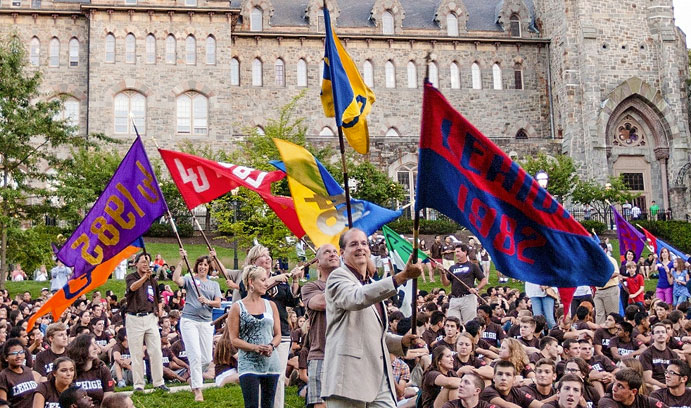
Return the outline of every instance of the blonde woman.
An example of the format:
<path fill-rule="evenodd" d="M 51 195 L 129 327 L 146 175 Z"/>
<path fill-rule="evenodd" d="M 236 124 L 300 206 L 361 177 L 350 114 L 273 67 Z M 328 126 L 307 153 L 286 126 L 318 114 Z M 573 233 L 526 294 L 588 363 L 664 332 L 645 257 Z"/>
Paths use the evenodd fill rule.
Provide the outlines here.
<path fill-rule="evenodd" d="M 278 380 L 282 371 L 278 354 L 275 349 L 280 345 L 281 331 L 278 309 L 273 302 L 263 298 L 268 288 L 269 274 L 263 267 L 252 265 L 244 267 L 242 280 L 247 290 L 247 296 L 232 305 L 227 321 L 228 334 L 234 347 L 238 349 L 238 366 L 239 380 L 243 395 L 245 407 L 254 408 L 259 408 L 258 398 L 261 394 L 261 408 L 270 408 L 274 407 L 274 401 Z"/>
<path fill-rule="evenodd" d="M 513 338 L 505 338 L 502 342 L 499 354 L 499 359 L 511 362 L 515 369 L 516 374 L 522 376 L 523 379 L 534 378 L 535 374 L 530 364 L 529 359 L 520 342 Z"/>

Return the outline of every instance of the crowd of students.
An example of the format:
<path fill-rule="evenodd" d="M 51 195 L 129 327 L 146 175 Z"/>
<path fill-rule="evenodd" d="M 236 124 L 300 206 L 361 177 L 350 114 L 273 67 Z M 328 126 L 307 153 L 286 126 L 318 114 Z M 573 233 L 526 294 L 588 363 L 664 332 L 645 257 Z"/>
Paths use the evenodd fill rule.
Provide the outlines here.
<path fill-rule="evenodd" d="M 197 401 L 203 400 L 202 381 L 213 380 L 218 387 L 238 382 L 242 389 L 245 406 L 283 407 L 284 384 L 294 385 L 307 406 L 326 406 L 320 394 L 326 335 L 325 289 L 329 273 L 343 264 L 338 251 L 330 245 L 317 250 L 317 279 L 300 286 L 307 271 L 301 266 L 288 273 L 275 268 L 268 249 L 258 244 L 249 251 L 243 271 L 226 270 L 229 292 L 221 294 L 217 279 L 223 279 L 225 269 L 213 252 L 194 261 L 193 274 L 182 276 L 182 264 L 170 269 L 160 256 L 153 261 L 141 254 L 130 262 L 126 296 L 121 299 L 109 292 L 79 298 L 57 323 L 46 315 L 27 333 L 27 318 L 52 295 L 46 287 L 35 300 L 29 292 L 13 295 L 0 290 L 0 338 L 3 369 L 0 373 L 0 407 L 50 407 L 131 406 L 131 400 L 113 391 L 132 384 L 137 391 L 147 382 L 165 392 L 172 383 L 190 383 Z M 668 282 L 653 293 L 629 287 L 624 313 L 598 311 L 596 287 L 578 293 L 567 315 L 559 301 L 533 304 L 532 292 L 549 288 L 527 288 L 525 292 L 502 285 L 489 288 L 483 251 L 473 243 L 450 242 L 440 245 L 438 237 L 431 251 L 445 259 L 451 251 L 453 258 L 447 269 L 433 268 L 426 270 L 429 280 L 439 279 L 440 285 L 429 293 L 417 293 L 417 321 L 413 323 L 399 309 L 401 305 L 396 295 L 385 302 L 389 332 L 402 335 L 411 331 L 411 325 L 425 345 L 411 346 L 405 356 L 390 356 L 397 405 L 415 407 L 514 408 L 518 406 L 536 408 L 548 404 L 555 408 L 642 407 L 691 408 L 691 392 L 685 386 L 690 375 L 691 343 L 691 304 L 675 285 L 688 282 L 688 263 L 664 258 L 651 269 L 629 255 L 618 270 L 630 280 L 638 273 L 647 280 L 655 271 Z M 374 241 L 371 271 L 374 279 L 393 270 L 386 265 L 386 249 Z M 223 300 L 234 301 L 225 318 L 212 321 L 212 312 Z M 158 282 L 156 276 L 172 279 L 179 289 Z M 667 292 L 674 294 L 668 303 Z"/>

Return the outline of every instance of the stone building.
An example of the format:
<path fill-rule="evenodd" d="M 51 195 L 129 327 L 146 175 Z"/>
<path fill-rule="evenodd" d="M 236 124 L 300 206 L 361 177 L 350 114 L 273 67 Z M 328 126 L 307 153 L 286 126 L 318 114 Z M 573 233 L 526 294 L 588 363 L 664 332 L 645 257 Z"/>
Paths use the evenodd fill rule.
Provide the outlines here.
<path fill-rule="evenodd" d="M 688 96 L 685 81 L 688 71 L 685 35 L 674 25 L 672 0 L 581 0 L 566 2 L 562 0 L 326 0 L 338 34 L 378 99 L 368 119 L 373 148 L 368 158 L 414 192 L 423 79 L 426 72 L 457 109 L 510 155 L 565 152 L 579 161 L 584 176 L 602 180 L 608 175 L 623 174 L 632 189 L 642 194 L 638 205 L 645 209 L 653 199 L 679 217 L 691 213 Z M 46 98 L 65 97 L 65 117 L 72 119 L 83 134 L 99 132 L 129 140 L 134 136 L 131 115 L 151 148 L 150 136 L 171 149 L 183 139 L 229 149 L 252 128 L 260 128 L 297 94 L 306 92 L 297 113 L 307 118 L 309 138 L 314 143 L 335 143 L 334 119 L 324 118 L 319 100 L 324 31 L 320 0 L 0 0 L 0 35 L 16 34 L 26 43 L 30 65 L 44 74 L 43 90 Z"/>

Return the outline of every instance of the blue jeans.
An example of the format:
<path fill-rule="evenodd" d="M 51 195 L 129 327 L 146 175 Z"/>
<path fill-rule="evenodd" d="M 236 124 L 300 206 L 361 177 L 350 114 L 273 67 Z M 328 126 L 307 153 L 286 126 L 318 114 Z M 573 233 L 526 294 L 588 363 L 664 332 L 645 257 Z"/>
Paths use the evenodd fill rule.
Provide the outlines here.
<path fill-rule="evenodd" d="M 548 328 L 552 329 L 556 324 L 554 316 L 554 298 L 547 296 L 542 297 L 531 297 L 532 307 L 533 312 L 534 316 L 541 315 L 545 317 L 547 324 Z"/>
<path fill-rule="evenodd" d="M 261 392 L 261 408 L 273 408 L 274 404 L 274 399 L 278 381 L 279 375 L 268 374 L 264 375 L 248 374 L 244 374 L 239 377 L 239 381 L 244 399 L 244 406 L 247 408 L 259 408 L 259 396 Z"/>

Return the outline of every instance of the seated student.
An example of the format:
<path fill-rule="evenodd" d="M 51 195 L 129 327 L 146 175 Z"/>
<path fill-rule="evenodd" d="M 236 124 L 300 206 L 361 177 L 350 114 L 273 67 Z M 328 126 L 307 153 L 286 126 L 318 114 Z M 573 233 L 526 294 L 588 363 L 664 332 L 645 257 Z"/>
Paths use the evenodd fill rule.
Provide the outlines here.
<path fill-rule="evenodd" d="M 520 319 L 520 337 L 518 337 L 518 341 L 525 347 L 527 352 L 531 353 L 538 352 L 539 343 L 539 339 L 535 337 L 536 319 L 532 317 L 524 317 Z"/>
<path fill-rule="evenodd" d="M 469 320 L 465 325 L 465 333 L 468 333 L 472 337 L 475 349 L 475 353 L 478 358 L 487 359 L 494 359 L 498 358 L 498 354 L 491 350 L 496 348 L 492 347 L 488 342 L 481 338 L 484 323 L 477 319 Z"/>
<path fill-rule="evenodd" d="M 499 357 L 500 361 L 509 361 L 514 367 L 517 375 L 523 377 L 519 380 L 534 378 L 533 368 L 521 344 L 518 340 L 511 338 L 507 338 L 502 341 L 502 345 L 500 349 Z"/>
<path fill-rule="evenodd" d="M 421 408 L 430 408 L 436 406 L 440 406 L 448 400 L 448 388 L 455 389 L 460 385 L 460 380 L 453 368 L 453 355 L 450 349 L 444 346 L 441 346 L 434 349 L 432 356 L 432 362 L 423 375 L 422 383 L 421 404 Z M 441 393 L 443 388 L 445 392 Z"/>
<path fill-rule="evenodd" d="M 669 348 L 667 344 L 668 338 L 668 334 L 667 329 L 663 323 L 656 323 L 652 329 L 653 344 L 649 347 L 640 355 L 639 359 L 643 367 L 644 373 L 644 379 L 646 384 L 651 391 L 665 387 L 664 380 L 665 382 L 665 372 L 670 361 L 679 358 L 677 354 Z"/>
<path fill-rule="evenodd" d="M 112 393 L 114 389 L 114 383 L 108 367 L 98 358 L 98 347 L 96 346 L 94 337 L 90 334 L 81 334 L 67 347 L 67 355 L 74 361 L 76 366 L 75 383 L 85 389 L 87 393 L 95 403 L 99 405 L 104 397 Z"/>
<path fill-rule="evenodd" d="M 100 407 L 101 408 L 135 408 L 132 400 L 129 396 L 125 394 L 117 393 L 118 394 L 113 394 L 105 398 L 104 399 Z"/>
<path fill-rule="evenodd" d="M 517 387 L 514 384 L 516 377 L 516 373 L 514 365 L 510 361 L 500 360 L 494 367 L 494 371 L 493 382 L 491 386 L 485 388 L 480 395 L 480 399 L 503 408 L 540 408 L 542 403 L 534 399 L 530 394 L 523 392 Z"/>
<path fill-rule="evenodd" d="M 493 309 L 491 305 L 483 304 L 478 307 L 478 318 L 484 320 L 486 325 L 485 329 L 482 333 L 482 339 L 487 342 L 498 351 L 498 347 L 500 346 L 502 340 L 506 338 L 506 334 L 501 326 L 493 320 L 495 310 L 502 310 L 497 303 L 492 305 L 496 308 Z"/>
<path fill-rule="evenodd" d="M 573 408 L 580 407 L 583 397 L 582 398 L 584 384 L 579 377 L 571 374 L 567 374 L 557 383 L 557 399 L 542 406 L 545 408 Z"/>
<path fill-rule="evenodd" d="M 615 361 L 619 361 L 627 357 L 636 357 L 643 353 L 647 348 L 643 343 L 632 336 L 633 327 L 629 322 L 623 321 L 616 324 L 617 332 L 617 336 L 610 340 L 610 349 Z"/>
<path fill-rule="evenodd" d="M 52 370 L 53 364 L 56 359 L 64 355 L 68 342 L 67 328 L 65 324 L 61 322 L 49 324 L 46 330 L 46 337 L 50 345 L 48 349 L 43 350 L 37 354 L 34 364 L 34 370 L 40 374 L 44 379 Z"/>
<path fill-rule="evenodd" d="M 623 321 L 622 316 L 617 313 L 613 312 L 608 314 L 602 327 L 596 330 L 594 334 L 593 343 L 595 351 L 595 355 L 604 356 L 612 360 L 613 357 L 610 346 L 611 339 L 615 338 L 617 334 L 617 324 Z"/>
<path fill-rule="evenodd" d="M 549 359 L 556 363 L 559 359 L 559 345 L 558 341 L 553 337 L 549 336 L 545 336 L 540 339 L 539 345 L 540 351 L 535 353 L 529 354 L 529 360 L 533 365 L 538 361 L 542 359 Z"/>
<path fill-rule="evenodd" d="M 671 408 L 683 408 L 691 406 L 691 390 L 686 385 L 689 379 L 691 372 L 687 363 L 682 360 L 675 359 L 670 361 L 665 372 L 665 380 L 666 388 L 662 388 L 651 393 L 650 397 L 655 398 Z"/>
<path fill-rule="evenodd" d="M 94 408 L 95 406 L 91 398 L 84 389 L 77 385 L 71 385 L 68 389 L 64 391 L 60 394 L 59 403 L 60 408 Z"/>
<path fill-rule="evenodd" d="M 599 393 L 604 394 L 604 389 L 612 382 L 614 378 L 613 374 L 617 369 L 616 365 L 607 357 L 598 355 L 594 355 L 594 348 L 589 339 L 579 340 L 580 352 L 580 357 L 585 360 L 585 362 L 589 364 L 591 368 L 589 375 L 589 379 L 596 388 L 597 386 Z"/>
<path fill-rule="evenodd" d="M 497 408 L 492 404 L 488 403 L 479 399 L 479 397 L 485 387 L 484 380 L 478 375 L 471 373 L 466 373 L 461 377 L 461 381 L 458 389 L 456 392 L 457 399 L 450 400 L 443 405 L 442 408 Z"/>
<path fill-rule="evenodd" d="M 615 375 L 615 379 L 611 393 L 606 394 L 599 402 L 599 408 L 667 408 L 665 404 L 654 398 L 644 396 L 639 394 L 639 389 L 643 382 L 643 378 L 634 370 L 629 368 L 625 368 L 618 371 Z"/>
<path fill-rule="evenodd" d="M 423 332 L 421 336 L 422 340 L 427 344 L 428 349 L 432 350 L 432 343 L 436 341 L 439 337 L 444 335 L 443 329 L 445 322 L 445 316 L 443 312 L 437 311 L 433 311 L 430 317 L 430 327 Z"/>
<path fill-rule="evenodd" d="M 7 367 L 0 372 L 0 400 L 8 401 L 6 405 L 0 405 L 0 408 L 31 408 L 33 405 L 33 394 L 38 385 L 40 379 L 40 375 L 24 365 L 25 357 L 25 351 L 20 339 L 16 338 L 10 338 L 4 345 L 2 354 Z"/>
<path fill-rule="evenodd" d="M 459 336 L 457 343 L 457 353 L 454 357 L 454 369 L 457 373 L 459 377 L 463 374 L 468 373 L 474 373 L 479 375 L 484 379 L 491 380 L 493 373 L 492 369 L 483 358 L 476 357 L 475 348 L 473 341 L 473 337 L 469 333 L 465 332 Z"/>
<path fill-rule="evenodd" d="M 580 404 L 579 405 L 585 408 L 598 408 L 598 402 L 602 394 L 592 385 L 588 382 L 588 377 L 590 370 L 590 366 L 582 358 L 578 357 L 567 360 L 564 375 L 572 374 L 580 378 L 583 383 L 583 390 Z"/>
<path fill-rule="evenodd" d="M 234 357 L 237 351 L 233 346 L 228 336 L 222 335 L 216 344 L 214 351 L 214 367 L 216 376 L 215 381 L 217 387 L 222 387 L 228 384 L 235 383 L 239 383 L 239 377 L 237 369 L 237 359 Z"/>
<path fill-rule="evenodd" d="M 111 376 L 116 379 L 118 387 L 124 387 L 127 385 L 132 385 L 133 381 L 131 363 L 131 357 L 128 346 L 128 342 L 125 328 L 120 328 L 116 336 L 116 344 L 112 349 L 112 358 L 113 362 L 110 369 L 111 371 Z"/>
<path fill-rule="evenodd" d="M 59 406 L 59 402 L 60 394 L 68 388 L 73 382 L 75 375 L 75 363 L 68 357 L 63 356 L 55 360 L 47 380 L 39 384 L 33 397 L 33 408 L 50 408 Z"/>
<path fill-rule="evenodd" d="M 535 399 L 544 403 L 556 400 L 554 385 L 557 377 L 556 374 L 556 366 L 553 360 L 544 358 L 539 360 L 535 365 L 535 374 L 534 383 L 523 387 L 520 390 L 531 395 Z"/>
<path fill-rule="evenodd" d="M 456 348 L 456 344 L 460 330 L 462 329 L 460 319 L 455 316 L 449 316 L 446 320 L 444 326 L 444 337 L 443 337 L 432 342 L 432 350 L 437 347 L 441 346 L 445 346 L 451 350 L 454 354 L 457 352 Z"/>
<path fill-rule="evenodd" d="M 170 346 L 170 342 L 165 330 L 162 330 L 161 341 L 162 360 L 163 368 L 163 376 L 165 381 L 171 381 L 186 382 L 190 374 L 186 369 L 173 370 L 170 363 L 174 362 L 177 364 L 185 364 L 174 356 Z"/>

